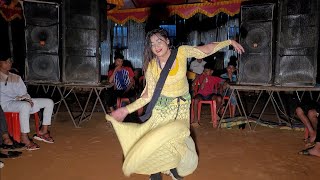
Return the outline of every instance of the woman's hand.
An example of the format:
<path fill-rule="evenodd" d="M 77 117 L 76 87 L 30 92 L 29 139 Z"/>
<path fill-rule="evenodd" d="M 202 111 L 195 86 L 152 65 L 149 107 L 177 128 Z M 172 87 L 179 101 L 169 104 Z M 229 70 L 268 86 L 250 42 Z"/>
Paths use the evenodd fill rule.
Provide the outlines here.
<path fill-rule="evenodd" d="M 123 107 L 120 108 L 116 110 L 111 113 L 111 116 L 117 120 L 117 121 L 122 122 L 126 116 L 127 116 L 129 112 L 128 112 L 127 108 Z"/>
<path fill-rule="evenodd" d="M 231 40 L 231 44 L 238 53 L 241 54 L 245 52 L 244 49 L 240 44 L 233 40 Z"/>

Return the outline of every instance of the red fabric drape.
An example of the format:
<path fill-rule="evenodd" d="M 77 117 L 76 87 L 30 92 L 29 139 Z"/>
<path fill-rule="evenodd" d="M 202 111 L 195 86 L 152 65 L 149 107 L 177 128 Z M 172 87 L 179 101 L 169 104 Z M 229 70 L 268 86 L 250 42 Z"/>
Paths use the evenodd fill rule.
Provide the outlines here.
<path fill-rule="evenodd" d="M 170 15 L 178 15 L 183 18 L 187 19 L 191 17 L 197 13 L 203 14 L 209 17 L 212 17 L 221 12 L 223 12 L 231 16 L 235 15 L 235 14 L 239 13 L 242 0 L 234 0 L 224 1 L 214 0 L 213 4 L 212 2 L 203 3 L 189 4 L 181 5 L 174 5 L 168 6 L 169 12 L 170 10 Z M 115 9 L 107 12 L 107 18 L 119 24 L 125 24 L 129 20 L 133 20 L 140 23 L 144 22 L 147 18 L 149 14 L 149 8 L 139 8 L 137 9 L 124 9 L 126 10 Z"/>
<path fill-rule="evenodd" d="M 21 7 L 17 7 L 18 1 L 12 1 L 10 5 L 7 5 L 3 2 L 5 1 L 0 0 L 0 13 L 3 18 L 7 21 L 9 22 L 17 18 L 22 19 L 23 15 L 21 14 L 23 13 Z"/>

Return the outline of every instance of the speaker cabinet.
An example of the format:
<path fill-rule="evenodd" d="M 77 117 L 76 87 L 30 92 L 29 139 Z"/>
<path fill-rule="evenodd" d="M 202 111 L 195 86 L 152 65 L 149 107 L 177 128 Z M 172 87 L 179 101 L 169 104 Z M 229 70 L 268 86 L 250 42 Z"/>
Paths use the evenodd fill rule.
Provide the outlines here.
<path fill-rule="evenodd" d="M 47 53 L 58 54 L 58 47 L 59 49 L 58 43 L 59 45 L 58 38 L 58 25 L 54 25 L 47 27 L 40 26 L 28 25 L 26 28 L 25 32 L 27 41 L 27 46 L 28 52 L 36 51 L 34 52 L 37 53 Z M 40 41 L 44 41 L 44 44 L 41 44 Z"/>
<path fill-rule="evenodd" d="M 280 6 L 278 26 L 278 35 L 277 54 L 275 66 L 275 85 L 288 86 L 314 86 L 316 82 L 317 64 L 318 43 L 319 37 L 319 1 L 311 0 L 306 0 L 302 1 L 298 0 L 283 0 Z"/>
<path fill-rule="evenodd" d="M 41 82 L 60 82 L 59 50 L 59 6 L 57 3 L 34 1 L 24 1 L 23 5 L 24 7 L 24 12 L 26 23 L 25 33 L 26 41 L 26 80 L 30 81 Z"/>
<path fill-rule="evenodd" d="M 85 56 L 80 57 L 78 56 L 68 56 L 67 63 L 65 64 L 65 68 L 71 71 L 65 71 L 65 77 L 67 77 L 68 81 L 71 82 L 79 82 L 81 79 L 81 82 L 85 82 L 89 83 L 93 82 L 93 78 L 95 78 L 98 72 L 95 70 L 98 65 L 96 60 L 95 62 L 95 57 Z"/>
<path fill-rule="evenodd" d="M 64 23 L 66 28 L 64 30 L 64 42 L 63 69 L 62 81 L 68 83 L 97 84 L 100 80 L 100 66 L 98 49 L 100 40 L 99 35 L 99 0 L 64 0 L 64 13 L 65 21 Z"/>
<path fill-rule="evenodd" d="M 51 82 L 57 82 L 60 80 L 59 61 L 59 56 L 57 55 L 52 54 L 34 53 L 30 53 L 26 55 L 28 60 L 27 62 L 28 76 L 28 81 L 32 81 Z"/>
<path fill-rule="evenodd" d="M 273 51 L 274 18 L 274 12 L 275 4 L 260 4 L 258 5 L 245 5 L 241 6 L 241 17 L 240 38 L 240 42 L 244 48 L 246 52 L 240 57 L 239 66 L 238 84 L 259 85 L 272 85 L 273 78 L 272 77 L 273 63 L 272 59 L 273 55 Z"/>

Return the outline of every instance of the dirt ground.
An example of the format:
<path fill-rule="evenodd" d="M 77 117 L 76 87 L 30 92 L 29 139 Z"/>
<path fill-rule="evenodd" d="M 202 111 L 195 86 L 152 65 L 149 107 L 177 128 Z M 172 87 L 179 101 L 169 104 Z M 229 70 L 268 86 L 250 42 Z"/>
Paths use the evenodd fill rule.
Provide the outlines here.
<path fill-rule="evenodd" d="M 198 148 L 199 156 L 199 163 L 198 167 L 194 173 L 184 178 L 186 180 L 203 180 L 222 179 L 226 180 L 247 179 L 259 180 L 282 179 L 320 179 L 320 158 L 298 155 L 297 152 L 304 148 L 303 137 L 303 132 L 258 126 L 255 131 L 240 130 L 236 127 L 229 129 L 214 129 L 209 121 L 209 116 L 202 119 L 202 126 L 194 128 L 195 140 Z M 74 127 L 68 114 L 63 112 L 59 112 L 55 120 L 51 129 L 52 134 L 56 142 L 53 144 L 38 143 L 42 149 L 33 152 L 23 151 L 23 155 L 16 159 L 4 159 L 5 167 L 0 170 L 0 180 L 117 180 L 123 180 L 127 179 L 138 180 L 148 179 L 148 176 L 142 175 L 133 175 L 129 178 L 124 176 L 121 169 L 123 158 L 121 148 L 113 129 L 104 119 L 104 113 L 94 113 L 93 119 L 88 122 L 83 123 L 81 128 Z M 170 177 L 164 176 L 163 180 L 170 180 Z"/>

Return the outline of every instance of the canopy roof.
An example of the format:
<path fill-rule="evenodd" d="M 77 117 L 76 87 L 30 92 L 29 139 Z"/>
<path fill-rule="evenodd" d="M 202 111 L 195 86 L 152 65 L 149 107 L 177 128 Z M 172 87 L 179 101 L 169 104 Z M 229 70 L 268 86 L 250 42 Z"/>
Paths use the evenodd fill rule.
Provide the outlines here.
<path fill-rule="evenodd" d="M 239 13 L 242 0 L 106 0 L 110 4 L 114 4 L 114 8 L 107 11 L 107 18 L 119 24 L 125 24 L 129 20 L 133 20 L 141 23 L 145 21 L 148 17 L 150 13 L 150 7 L 155 6 L 159 4 L 166 4 L 170 15 L 178 15 L 183 18 L 187 19 L 198 13 L 204 14 L 209 17 L 212 17 L 221 12 L 223 12 L 231 16 Z"/>

